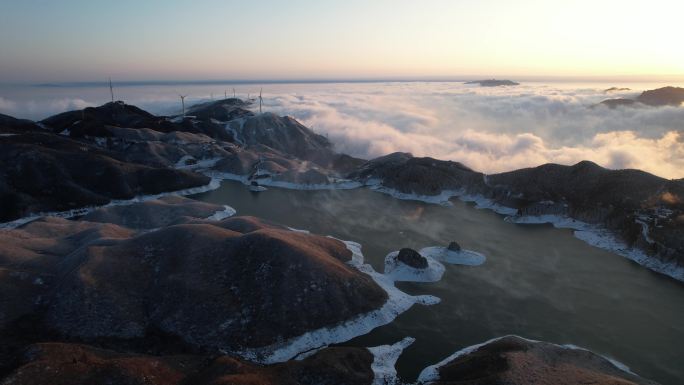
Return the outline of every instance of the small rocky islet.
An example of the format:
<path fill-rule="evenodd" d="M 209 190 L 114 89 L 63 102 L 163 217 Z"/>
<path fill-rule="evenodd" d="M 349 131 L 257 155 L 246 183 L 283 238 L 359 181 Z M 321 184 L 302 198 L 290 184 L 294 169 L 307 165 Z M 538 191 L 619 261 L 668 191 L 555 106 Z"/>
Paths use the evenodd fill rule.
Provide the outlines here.
<path fill-rule="evenodd" d="M 549 216 L 567 218 L 600 227 L 650 259 L 677 271 L 684 265 L 684 182 L 668 180 L 637 170 L 608 170 L 588 161 L 569 166 L 550 164 L 488 176 L 455 162 L 395 153 L 368 161 L 335 152 L 333 144 L 292 118 L 251 112 L 249 102 L 228 98 L 191 107 L 185 116 L 157 116 L 119 101 L 61 114 L 36 122 L 0 115 L 0 220 L 5 228 L 0 235 L 0 373 L 2 384 L 156 383 L 163 384 L 351 384 L 376 383 L 380 377 L 376 370 L 382 357 L 365 348 L 313 346 L 288 352 L 273 360 L 273 351 L 287 350 L 290 342 L 317 330 L 331 329 L 380 310 L 393 300 L 385 286 L 354 263 L 355 252 L 347 243 L 328 237 L 297 231 L 258 218 L 235 216 L 231 208 L 192 200 L 179 196 L 209 189 L 222 179 L 235 179 L 249 185 L 295 188 L 349 188 L 366 186 L 404 198 L 428 200 L 440 196 L 478 199 L 519 219 Z M 427 383 L 528 383 L 534 378 L 546 383 L 649 383 L 593 353 L 510 337 L 473 348 L 436 368 Z M 401 249 L 394 262 L 419 270 L 428 267 L 428 259 L 415 250 Z M 453 242 L 443 251 L 460 254 L 460 244 Z"/>

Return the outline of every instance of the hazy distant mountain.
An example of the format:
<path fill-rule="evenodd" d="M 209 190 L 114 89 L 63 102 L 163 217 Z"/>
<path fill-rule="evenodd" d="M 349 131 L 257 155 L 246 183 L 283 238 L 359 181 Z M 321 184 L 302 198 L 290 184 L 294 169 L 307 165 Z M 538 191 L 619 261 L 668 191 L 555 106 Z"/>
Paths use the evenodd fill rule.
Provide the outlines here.
<path fill-rule="evenodd" d="M 519 85 L 519 83 L 509 80 L 485 79 L 487 80 L 479 80 L 466 82 L 465 84 L 478 84 L 483 87 L 487 87 L 508 86 L 514 86 Z"/>
<path fill-rule="evenodd" d="M 619 92 L 624 91 L 628 91 L 632 90 L 630 88 L 620 87 L 611 87 L 609 88 L 604 90 L 604 93 Z"/>
<path fill-rule="evenodd" d="M 608 99 L 601 102 L 599 103 L 602 105 L 606 106 L 610 108 L 614 108 L 624 106 L 633 106 L 638 103 L 637 101 L 633 99 L 621 98 L 618 98 L 614 99 Z"/>
<path fill-rule="evenodd" d="M 674 106 L 681 106 L 684 101 L 684 88 L 669 86 L 653 90 L 644 91 L 636 100 L 641 103 L 651 106 L 663 106 L 667 105 Z"/>
<path fill-rule="evenodd" d="M 656 107 L 661 106 L 682 106 L 684 103 L 684 88 L 669 86 L 653 90 L 648 90 L 643 92 L 634 99 L 627 98 L 609 99 L 602 101 L 599 105 L 604 105 L 610 108 L 614 108 L 620 106 L 634 106 L 643 105 Z M 610 91 L 612 89 L 608 89 L 606 92 Z M 623 89 L 614 89 L 618 91 Z"/>

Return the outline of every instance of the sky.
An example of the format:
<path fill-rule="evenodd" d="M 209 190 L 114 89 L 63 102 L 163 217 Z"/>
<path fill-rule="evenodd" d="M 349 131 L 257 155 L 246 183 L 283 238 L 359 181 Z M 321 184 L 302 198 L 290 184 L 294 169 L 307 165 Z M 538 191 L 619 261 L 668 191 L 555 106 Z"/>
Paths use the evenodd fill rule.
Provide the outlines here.
<path fill-rule="evenodd" d="M 119 80 L 240 79 L 416 79 L 474 77 L 536 78 L 540 77 L 654 79 L 684 79 L 684 52 L 680 27 L 684 2 L 676 0 L 630 1 L 597 0 L 553 1 L 464 0 L 284 1 L 269 0 L 255 1 L 206 0 L 200 1 L 0 0 L 0 83 L 91 81 L 111 77 Z"/>

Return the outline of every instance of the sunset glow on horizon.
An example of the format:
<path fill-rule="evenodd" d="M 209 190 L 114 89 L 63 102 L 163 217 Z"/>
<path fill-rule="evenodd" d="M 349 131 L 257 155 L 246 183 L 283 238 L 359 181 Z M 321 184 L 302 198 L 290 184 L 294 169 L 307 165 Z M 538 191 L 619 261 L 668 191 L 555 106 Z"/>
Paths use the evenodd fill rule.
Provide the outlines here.
<path fill-rule="evenodd" d="M 662 78 L 675 80 L 684 78 L 684 51 L 681 47 L 680 18 L 684 11 L 684 4 L 678 1 L 576 1 L 572 2 L 504 1 L 348 1 L 342 2 L 266 1 L 258 2 L 217 1 L 189 2 L 175 1 L 163 2 L 41 1 L 33 0 L 0 4 L 1 82 L 81 81 L 98 80 L 108 76 L 129 80 L 162 79 L 272 79 L 432 77 L 483 76 L 513 77 L 558 76 L 585 78 L 601 77 Z"/>

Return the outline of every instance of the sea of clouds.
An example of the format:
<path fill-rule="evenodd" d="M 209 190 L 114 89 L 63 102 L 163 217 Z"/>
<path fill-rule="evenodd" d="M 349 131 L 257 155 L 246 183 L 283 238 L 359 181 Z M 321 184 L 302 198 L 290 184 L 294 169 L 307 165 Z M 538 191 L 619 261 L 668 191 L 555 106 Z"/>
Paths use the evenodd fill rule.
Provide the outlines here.
<path fill-rule="evenodd" d="M 363 158 L 370 158 L 398 151 L 410 152 L 417 156 L 427 156 L 458 161 L 476 170 L 492 173 L 533 166 L 549 162 L 571 164 L 587 159 L 612 169 L 637 168 L 668 178 L 684 178 L 684 107 L 607 108 L 594 106 L 606 98 L 631 97 L 656 86 L 641 84 L 627 85 L 633 90 L 607 93 L 608 84 L 559 84 L 527 83 L 514 87 L 482 87 L 454 82 L 391 82 L 385 83 L 264 84 L 264 110 L 294 117 L 317 132 L 328 136 L 339 151 Z M 61 88 L 57 87 L 40 99 L 23 97 L 0 96 L 0 113 L 36 119 L 66 110 L 104 103 L 109 90 Z M 223 85 L 167 86 L 120 87 L 117 97 L 155 113 L 175 114 L 179 108 L 178 93 L 190 93 L 189 101 L 223 97 L 225 91 L 232 96 L 232 87 Z M 258 94 L 260 85 L 236 85 L 239 98 Z"/>

